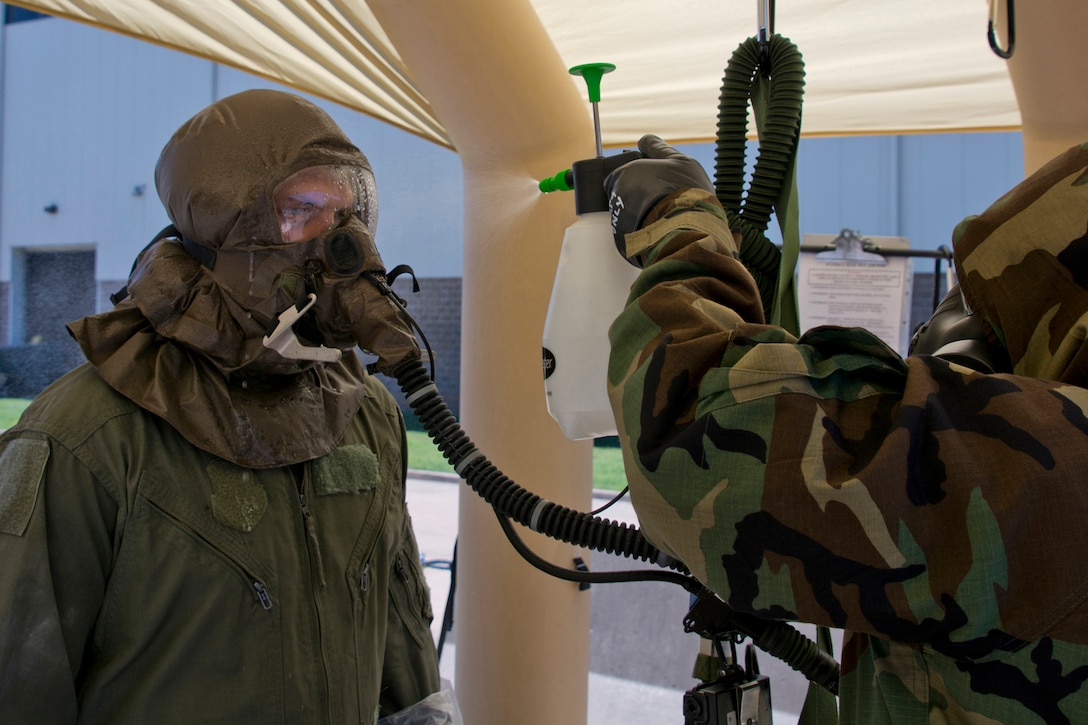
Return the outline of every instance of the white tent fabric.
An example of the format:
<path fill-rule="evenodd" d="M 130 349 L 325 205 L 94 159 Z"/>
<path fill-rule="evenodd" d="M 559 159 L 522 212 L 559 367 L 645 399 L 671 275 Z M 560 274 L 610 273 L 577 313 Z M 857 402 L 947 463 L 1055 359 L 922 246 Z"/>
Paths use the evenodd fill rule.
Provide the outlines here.
<path fill-rule="evenodd" d="M 806 70 L 803 134 L 818 135 L 1019 129 L 1020 114 L 1004 62 L 990 50 L 986 36 L 989 4 L 983 0 L 912 0 L 892 3 L 867 0 L 797 0 L 777 3 L 775 31 L 793 41 L 804 55 Z M 241 69 L 378 118 L 441 145 L 452 146 L 446 132 L 367 5 L 359 0 L 22 0 L 17 5 L 120 32 Z M 566 66 L 592 62 L 612 62 L 618 69 L 603 78 L 600 116 L 605 146 L 632 145 L 644 132 L 654 132 L 675 143 L 712 140 L 723 68 L 739 43 L 757 33 L 757 2 L 734 0 L 607 0 L 592 3 L 579 0 L 531 0 Z M 489 83 L 488 77 L 465 78 L 464 83 Z M 474 2 L 463 2 L 465 12 L 473 12 Z M 585 95 L 583 80 L 571 77 Z"/>

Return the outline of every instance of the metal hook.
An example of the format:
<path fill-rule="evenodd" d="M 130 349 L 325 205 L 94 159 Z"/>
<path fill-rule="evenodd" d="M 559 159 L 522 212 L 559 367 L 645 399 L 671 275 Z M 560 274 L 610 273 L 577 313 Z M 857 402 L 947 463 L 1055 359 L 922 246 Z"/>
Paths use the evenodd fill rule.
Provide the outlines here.
<path fill-rule="evenodd" d="M 1015 35 L 1014 4 L 1013 0 L 1005 0 L 1006 6 L 1007 32 L 1007 48 L 1003 49 L 999 47 L 995 32 L 995 21 L 997 17 L 999 0 L 991 0 L 990 4 L 991 8 L 988 24 L 987 36 L 990 47 L 996 55 L 1003 59 L 1009 59 L 1013 54 L 1015 46 Z"/>
<path fill-rule="evenodd" d="M 757 0 L 757 34 L 759 55 L 758 60 L 759 66 L 764 77 L 770 77 L 770 36 L 774 34 L 774 0 Z"/>

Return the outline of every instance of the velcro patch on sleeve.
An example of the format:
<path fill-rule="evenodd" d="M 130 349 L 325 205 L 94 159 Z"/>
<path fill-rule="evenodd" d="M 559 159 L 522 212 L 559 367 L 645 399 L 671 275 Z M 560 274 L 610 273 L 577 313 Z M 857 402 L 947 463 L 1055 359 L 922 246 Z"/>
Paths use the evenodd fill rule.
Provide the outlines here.
<path fill-rule="evenodd" d="M 372 449 L 365 445 L 344 445 L 336 448 L 324 457 L 313 461 L 312 468 L 315 492 L 319 495 L 359 493 L 376 488 L 379 481 L 379 459 Z"/>
<path fill-rule="evenodd" d="M 22 537 L 28 525 L 34 509 L 50 450 L 47 441 L 21 438 L 8 442 L 0 452 L 0 533 Z"/>

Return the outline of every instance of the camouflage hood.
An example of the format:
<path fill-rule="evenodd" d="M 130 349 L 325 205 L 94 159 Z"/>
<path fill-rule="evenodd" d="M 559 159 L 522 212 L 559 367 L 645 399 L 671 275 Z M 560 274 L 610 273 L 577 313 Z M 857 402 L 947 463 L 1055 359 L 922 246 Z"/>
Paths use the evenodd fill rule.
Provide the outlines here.
<path fill-rule="evenodd" d="M 1016 374 L 1088 386 L 1088 160 L 1088 144 L 1069 149 L 1008 192 L 981 215 L 969 217 L 958 225 L 953 235 L 955 263 L 966 301 L 981 320 L 988 334 L 1007 349 Z"/>

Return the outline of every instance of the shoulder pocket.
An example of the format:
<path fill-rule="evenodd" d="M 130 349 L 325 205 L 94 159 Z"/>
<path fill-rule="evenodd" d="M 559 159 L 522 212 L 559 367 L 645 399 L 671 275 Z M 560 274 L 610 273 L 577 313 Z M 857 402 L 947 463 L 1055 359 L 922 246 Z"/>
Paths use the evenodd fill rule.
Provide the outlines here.
<path fill-rule="evenodd" d="M 35 506 L 49 452 L 49 444 L 43 440 L 19 438 L 7 442 L 0 453 L 0 533 L 23 536 Z"/>

